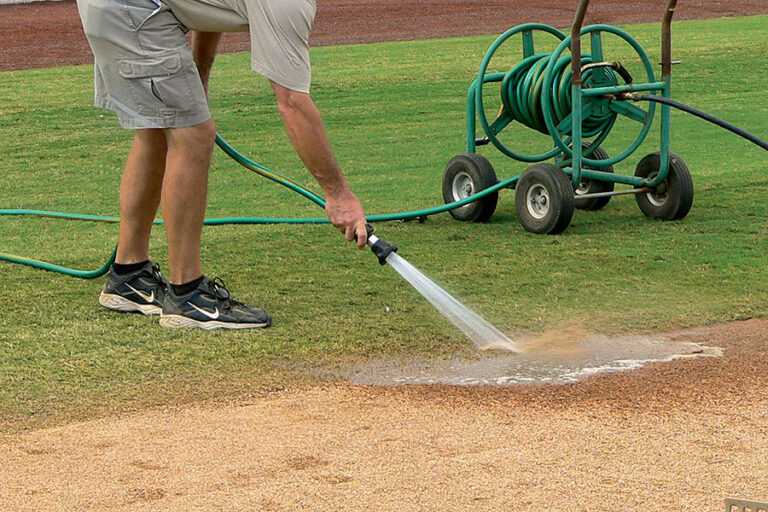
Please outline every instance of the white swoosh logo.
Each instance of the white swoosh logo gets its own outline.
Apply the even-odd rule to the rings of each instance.
[[[214,320],[218,319],[220,315],[218,308],[214,308],[214,312],[212,313],[196,306],[190,302],[188,302],[188,304],[201,313],[211,319]]]
[[[148,303],[153,303],[155,299],[155,294],[154,290],[152,291],[150,295],[148,295],[136,289],[130,285],[126,283],[126,286],[129,287],[132,291],[138,295]]]

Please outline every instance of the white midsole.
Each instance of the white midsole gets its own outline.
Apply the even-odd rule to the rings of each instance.
[[[162,307],[152,304],[139,304],[129,300],[119,295],[113,294],[109,294],[102,292],[99,297],[99,304],[104,307],[113,310],[123,312],[139,312],[145,315],[160,315],[162,311]]]
[[[213,320],[205,321],[200,321],[180,315],[168,315],[162,314],[159,322],[161,326],[169,328],[199,328],[207,330],[222,329],[250,329],[267,327],[268,323],[247,323],[225,322]]]

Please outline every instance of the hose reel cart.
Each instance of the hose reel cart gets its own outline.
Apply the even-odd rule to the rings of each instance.
[[[476,78],[469,88],[467,103],[467,152],[453,158],[445,169],[442,186],[444,201],[448,203],[467,198],[497,183],[496,174],[488,159],[476,152],[478,146],[491,144],[506,156],[531,165],[507,186],[515,189],[515,206],[520,222],[526,230],[536,233],[555,234],[563,231],[570,222],[575,208],[597,210],[605,206],[613,195],[634,194],[641,211],[650,218],[674,220],[685,218],[692,205],[694,191],[690,173],[683,160],[670,152],[670,106],[662,103],[660,149],[641,158],[632,176],[614,173],[613,165],[625,160],[636,151],[646,138],[654,119],[655,103],[647,103],[647,110],[636,106],[631,100],[648,99],[642,92],[660,92],[663,98],[671,97],[671,21],[677,0],[668,0],[662,23],[662,77],[657,81],[650,59],[640,44],[626,32],[616,27],[600,24],[582,27],[589,0],[580,0],[569,37],[547,24],[529,23],[512,28],[496,39],[486,52]],[[498,137],[501,131],[518,125],[549,135],[552,142],[549,149],[539,154],[523,154]],[[632,48],[643,70],[643,82],[636,82],[624,65],[604,54],[604,34],[610,34]],[[612,157],[601,147],[619,118],[627,118],[636,125],[638,133],[625,149]],[[490,218],[496,208],[498,192],[450,211],[457,220],[483,222]],[[507,72],[488,72],[491,59],[514,35],[522,38],[522,60]],[[500,90],[501,107],[495,120],[489,121],[485,108],[485,93],[493,87]],[[537,35],[554,36],[560,43],[551,53],[539,53],[536,42]],[[581,53],[581,39],[588,36],[591,46],[589,53]],[[630,189],[614,190],[615,184],[628,185]],[[485,136],[477,138],[477,120]]]

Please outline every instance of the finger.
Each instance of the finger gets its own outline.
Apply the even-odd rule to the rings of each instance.
[[[351,242],[352,241],[355,239],[355,230],[350,228],[351,229],[346,229],[345,234],[344,232],[346,240]]]
[[[366,227],[365,222],[359,222],[356,227],[356,235],[357,245],[359,249],[363,249],[367,243],[367,231]]]

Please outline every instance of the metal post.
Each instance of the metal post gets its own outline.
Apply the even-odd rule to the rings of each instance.
[[[580,86],[582,82],[581,63],[581,44],[580,33],[588,6],[590,0],[581,0],[577,9],[573,22],[571,33],[572,73],[572,83]]]
[[[467,153],[476,153],[476,99],[477,79],[471,85],[468,92],[467,105],[467,120],[466,141]]]
[[[662,80],[664,83],[663,96],[667,98],[671,98],[671,22],[674,12],[677,0],[669,0],[665,12],[662,23]],[[659,176],[654,181],[655,185],[665,179],[668,174],[669,164],[669,158],[671,142],[671,108],[667,105],[662,105],[661,110],[661,139]]]
[[[662,24],[662,77],[665,77],[671,74],[671,22],[674,12],[676,6],[677,0],[669,0],[665,12]]]
[[[573,107],[572,114],[572,162],[573,170],[572,181],[575,190],[581,179],[582,155],[582,92],[581,51],[581,30],[589,2],[589,0],[581,0],[578,7],[575,15],[571,32],[571,46],[572,60],[571,64],[572,72],[572,103]]]

